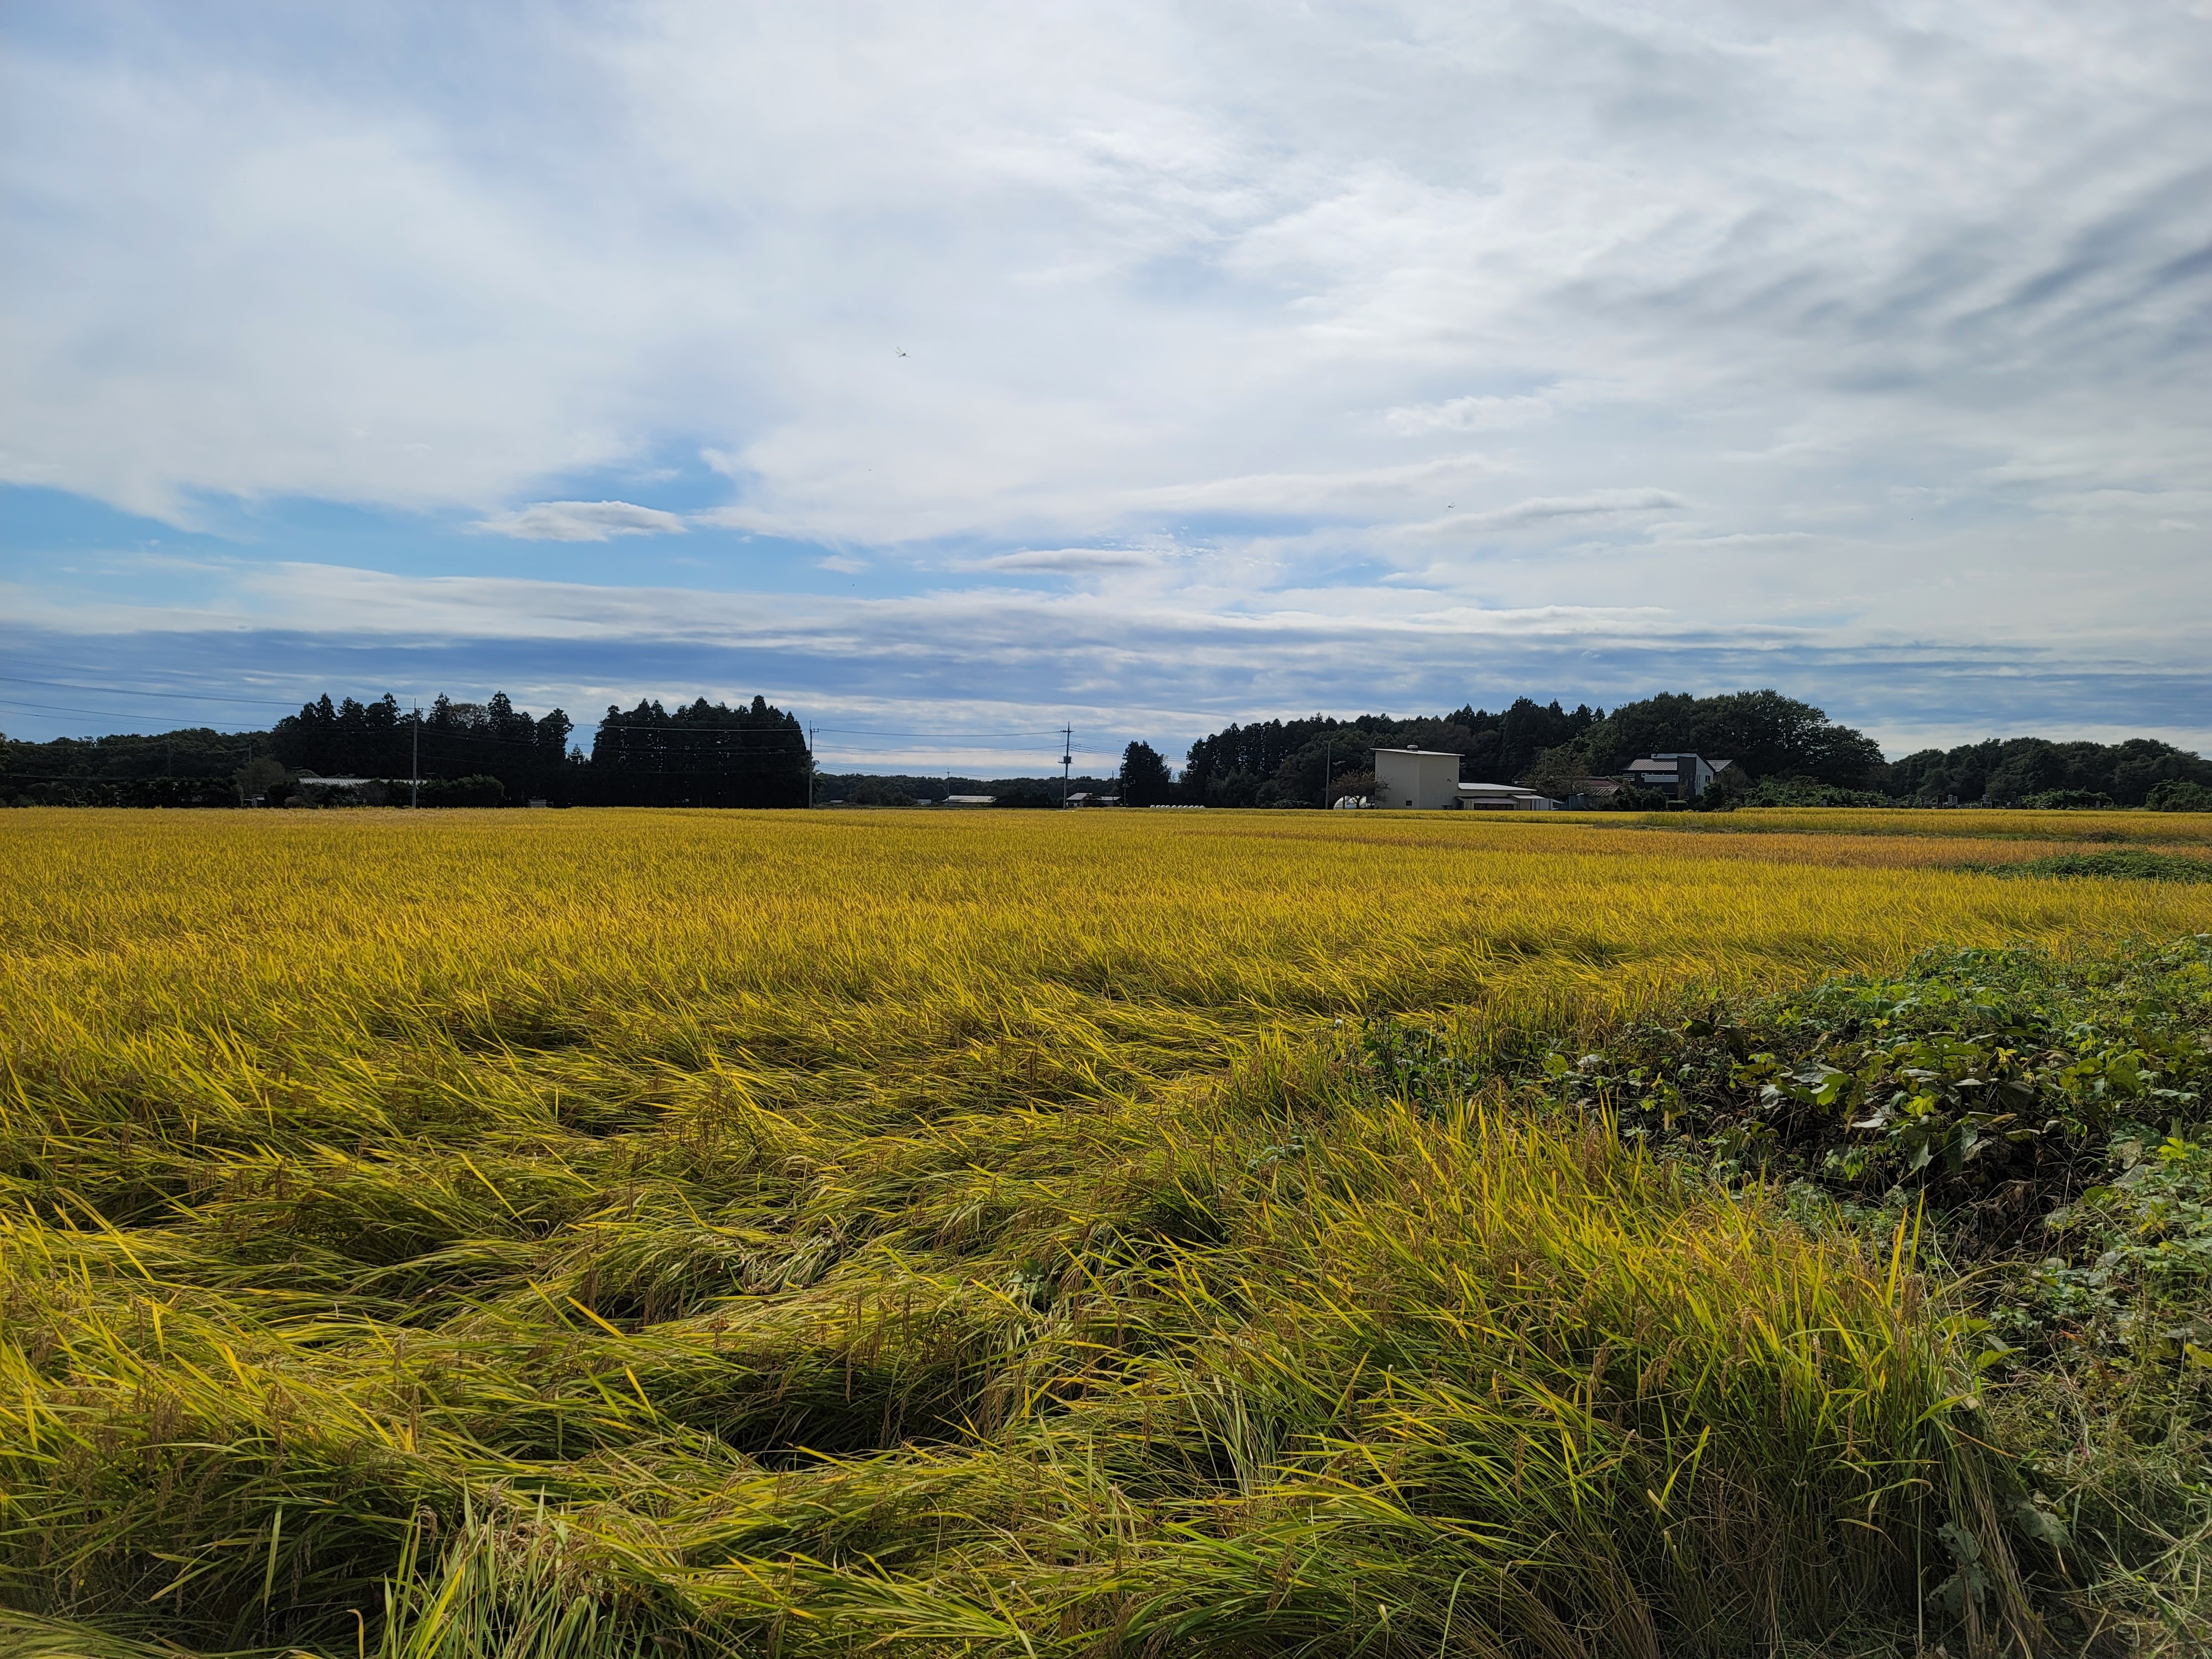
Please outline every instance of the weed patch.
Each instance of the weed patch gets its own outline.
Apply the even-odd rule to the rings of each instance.
[[[1714,1000],[1679,1022],[1624,1026],[1587,1053],[1554,1047],[1521,1058],[1519,1086],[1537,1110],[1571,1111],[1745,1190],[1796,1193],[1798,1214],[1862,1226],[1923,1217],[1932,1254],[1965,1269],[1984,1395],[2021,1462],[2015,1521],[2059,1553],[2087,1627],[2127,1615],[2140,1640],[2190,1650],[2212,1636],[2212,1615],[2200,1588],[2212,1519],[2212,938],[2070,963],[2033,949],[1926,952],[1897,976],[1838,977],[1805,991],[1735,1005]]]
[[[1960,866],[1960,869],[2011,878],[2081,878],[2200,884],[2212,881],[2212,860],[2139,848],[2127,848],[2083,854],[2061,854],[2023,862]]]

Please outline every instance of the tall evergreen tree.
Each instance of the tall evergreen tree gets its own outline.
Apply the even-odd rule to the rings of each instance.
[[[1147,742],[1133,741],[1126,747],[1120,772],[1121,800],[1127,806],[1147,807],[1170,800],[1174,784],[1164,758]]]

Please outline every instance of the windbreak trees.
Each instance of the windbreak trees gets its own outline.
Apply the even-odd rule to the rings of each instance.
[[[303,705],[298,714],[278,720],[269,736],[273,754],[287,768],[328,775],[408,777],[414,735],[409,714],[389,693],[368,704],[349,696],[335,703],[328,694]]]
[[[583,787],[597,804],[751,807],[802,807],[806,805],[812,760],[799,720],[757,696],[750,706],[709,703],[703,697],[669,712],[657,701],[642,701],[628,713],[611,705],[599,728]]]
[[[482,704],[438,696],[419,719],[388,695],[369,704],[323,696],[276,725],[270,743],[277,760],[296,771],[392,780],[496,780],[501,798],[511,803],[541,798],[556,804],[805,806],[811,759],[798,720],[761,698],[733,707],[698,700],[670,711],[657,701],[642,701],[629,712],[611,706],[587,760],[570,749],[575,726],[560,708],[535,717],[500,690]]]
[[[491,777],[499,780],[504,797],[517,801],[539,796],[563,802],[574,797],[568,745],[574,725],[559,708],[539,718],[517,708],[501,690],[483,703],[459,702],[441,694],[419,718],[390,694],[366,704],[349,696],[335,703],[327,694],[276,723],[269,738],[275,757],[289,769],[331,776],[356,776],[391,780]]]
[[[1121,799],[1126,806],[1146,807],[1166,803],[1173,799],[1174,787],[1169,769],[1161,755],[1146,742],[1132,742],[1126,747],[1120,774]]]

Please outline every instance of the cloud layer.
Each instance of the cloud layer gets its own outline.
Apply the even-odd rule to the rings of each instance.
[[[909,621],[1018,617],[1028,698],[1103,710],[1124,687],[1154,722],[1437,696],[1536,661],[1560,693],[1773,682],[1904,731],[1984,708],[2053,730],[2111,727],[2115,685],[2138,684],[2147,710],[2199,669],[2212,569],[2212,14],[2201,5],[1582,6],[1001,7],[426,6],[397,1],[333,12],[100,4],[10,13],[0,48],[21,143],[2,157],[0,481],[136,514],[193,556],[120,605],[96,573],[145,553],[68,525],[14,535],[4,557],[9,613],[63,642],[112,630],[178,640],[222,629],[342,629],[388,604],[381,580],[428,596],[439,638],[505,639],[467,583],[538,580],[498,600],[532,639],[700,641],[702,616],[770,667],[833,651],[913,662]],[[253,515],[280,501],[382,517],[378,562],[296,513],[279,536]],[[928,630],[944,655],[908,693],[953,708],[978,665]],[[1251,638],[1370,670],[1277,673]],[[568,547],[597,556],[586,599],[565,599]]]
[[[617,501],[548,501],[534,503],[514,512],[480,521],[476,529],[520,539],[569,542],[599,542],[618,536],[683,533],[684,520],[675,514]]]

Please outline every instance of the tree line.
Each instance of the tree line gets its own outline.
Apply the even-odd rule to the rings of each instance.
[[[321,696],[264,732],[219,733],[205,728],[37,743],[0,741],[0,799],[14,804],[214,806],[311,799],[331,792],[316,779],[363,778],[370,798],[402,800],[419,795],[423,805],[493,805],[543,799],[554,805],[805,806],[814,764],[799,720],[759,697],[733,707],[698,699],[671,709],[653,699],[607,709],[588,753],[572,744],[574,725],[560,708],[534,717],[501,691],[482,704],[439,696],[419,715],[389,695],[370,702]]]
[[[1089,797],[1115,794],[1117,779],[1083,775],[1009,777],[988,780],[946,775],[878,774],[820,774],[816,781],[816,802],[823,805],[908,806],[941,804],[948,796],[989,796],[996,806],[1028,809],[1060,808],[1066,798],[1078,793]]]
[[[1916,751],[1892,763],[1869,737],[1770,688],[1703,697],[1673,692],[1605,708],[1519,697],[1497,712],[1466,706],[1438,716],[1322,716],[1234,724],[1192,743],[1179,774],[1149,743],[1129,744],[1117,779],[1073,779],[1071,788],[1137,805],[1304,806],[1372,791],[1376,749],[1412,747],[1459,754],[1463,781],[1519,783],[1563,798],[1584,779],[1616,777],[1638,756],[1687,750],[1735,763],[1701,805],[2112,805],[2212,811],[2212,762],[2154,738],[2103,744],[2020,738]],[[405,799],[418,776],[422,805],[483,805],[541,799],[557,805],[804,806],[810,800],[902,805],[956,793],[993,793],[1002,805],[1058,806],[1061,780],[818,775],[798,718],[765,701],[609,706],[586,753],[563,709],[533,716],[501,691],[482,704],[439,696],[419,715],[389,695],[370,702],[319,696],[264,732],[224,733],[204,728],[32,743],[0,740],[0,803],[210,807],[313,795],[310,775],[380,780],[383,799]],[[1627,792],[1614,804],[1650,808],[1660,798]]]
[[[1563,798],[1589,779],[1617,779],[1638,757],[1686,751],[1735,763],[1699,805],[2141,806],[2212,811],[2212,763],[2164,742],[2138,738],[2112,744],[2022,738],[1918,751],[1891,763],[1870,737],[1830,720],[1820,708],[1766,688],[1705,697],[1671,692],[1604,709],[1521,697],[1497,713],[1466,706],[1443,716],[1315,716],[1231,726],[1193,743],[1179,776],[1149,744],[1132,744],[1124,756],[1121,795],[1130,805],[1310,806],[1372,791],[1376,749],[1410,747],[1460,754],[1462,781],[1515,783]],[[1626,790],[1611,804],[1635,810],[1666,805],[1656,793]]]

